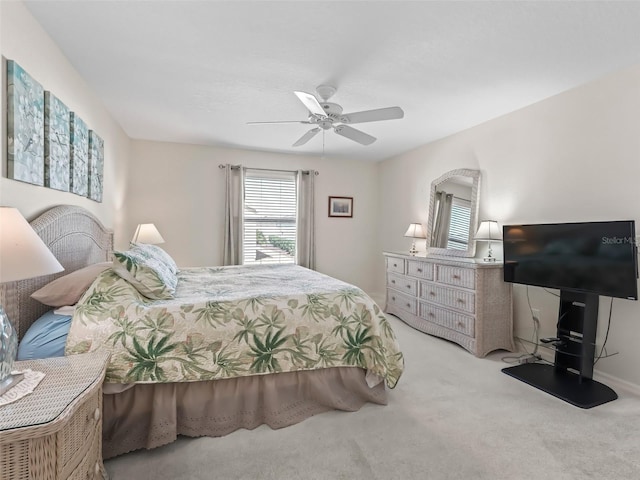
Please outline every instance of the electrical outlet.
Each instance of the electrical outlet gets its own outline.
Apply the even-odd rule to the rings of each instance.
[[[534,319],[540,320],[541,316],[540,315],[540,310],[536,308],[532,308],[532,314]]]

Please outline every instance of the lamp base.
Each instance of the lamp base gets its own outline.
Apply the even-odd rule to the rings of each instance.
[[[415,255],[419,252],[418,251],[416,248],[415,241],[413,241],[411,249],[409,250],[409,254],[414,255]]]
[[[18,374],[11,374],[1,381],[0,382],[0,395],[2,395],[8,391],[24,379],[24,374],[20,373]]]
[[[482,261],[487,262],[495,262],[498,260],[494,257],[486,257],[482,259],[484,260]]]

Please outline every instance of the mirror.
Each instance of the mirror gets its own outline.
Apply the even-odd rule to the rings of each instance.
[[[473,238],[477,228],[478,206],[478,199],[480,183],[480,170],[458,169],[446,173],[432,182],[429,209],[426,244],[428,253],[442,255],[464,257],[473,257],[475,253],[475,242]]]

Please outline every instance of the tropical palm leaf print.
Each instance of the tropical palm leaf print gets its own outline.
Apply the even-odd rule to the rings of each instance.
[[[105,349],[111,351],[111,363],[107,371],[106,381],[119,383],[136,382],[148,383],[194,381],[334,367],[361,367],[383,378],[391,388],[395,386],[402,373],[404,361],[391,326],[382,311],[365,293],[353,286],[309,270],[289,265],[184,269],[179,271],[175,298],[153,301],[143,296],[130,284],[109,270],[102,273],[78,303],[67,340],[66,354]]]

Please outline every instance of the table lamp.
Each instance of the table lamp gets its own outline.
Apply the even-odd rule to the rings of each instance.
[[[165,241],[153,223],[148,223],[146,224],[139,224],[136,229],[135,233],[132,239],[132,243],[153,244],[160,244],[165,242]]]
[[[480,241],[489,241],[488,256],[484,258],[484,262],[495,262],[496,258],[492,256],[491,241],[502,241],[502,230],[497,221],[491,220],[482,221],[475,236],[475,240]]]
[[[10,207],[0,207],[0,283],[12,282],[55,273],[65,270],[62,266],[17,209]],[[17,354],[18,340],[16,332],[0,304],[0,396],[22,380],[23,375],[12,375],[11,370]]]
[[[421,223],[411,223],[409,227],[404,235],[406,237],[410,237],[414,239],[409,253],[414,256],[417,252],[415,241],[416,238],[426,238],[424,230]]]

